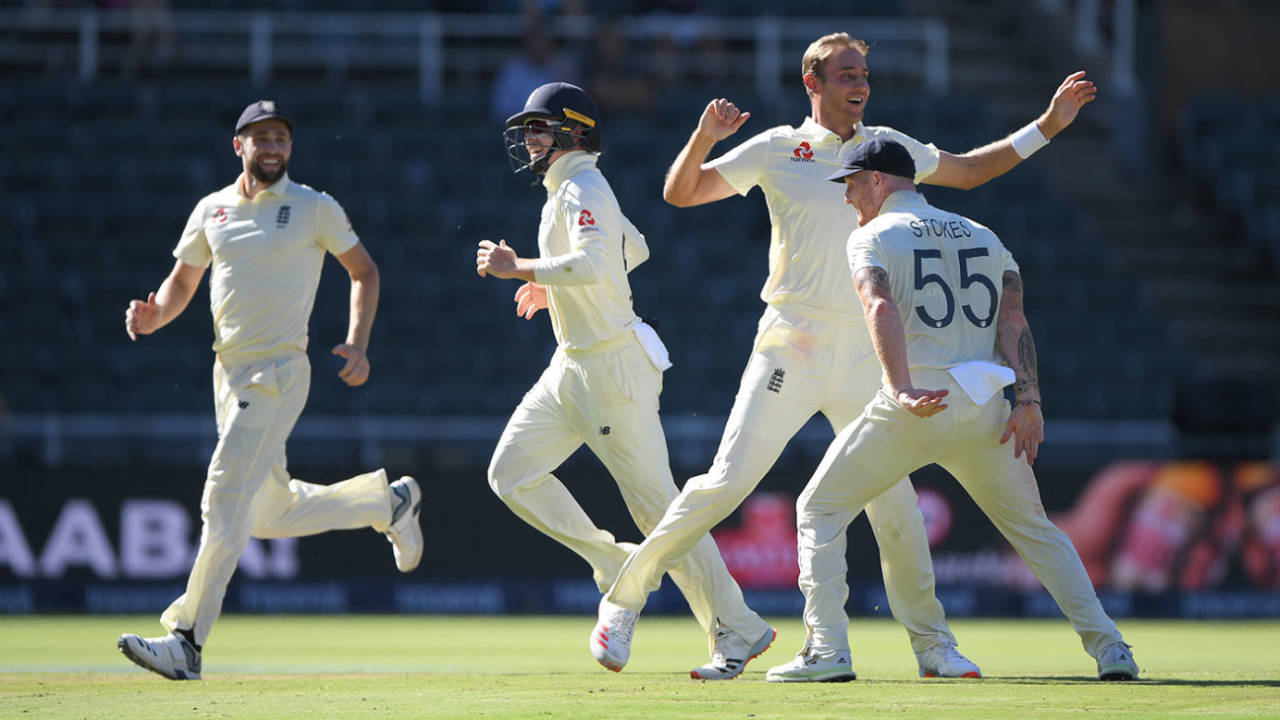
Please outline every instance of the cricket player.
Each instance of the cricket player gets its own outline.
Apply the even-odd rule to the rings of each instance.
[[[352,388],[363,384],[371,372],[366,353],[379,293],[379,272],[338,203],[329,195],[292,181],[287,175],[294,125],[271,100],[247,105],[236,125],[232,145],[244,168],[236,182],[203,198],[196,206],[173,253],[177,260],[170,274],[147,300],[131,300],[124,319],[130,339],[156,332],[183,312],[210,266],[210,300],[215,332],[214,397],[219,439],[208,469],[201,504],[203,529],[185,593],[165,610],[160,621],[170,634],[150,639],[124,633],[117,647],[134,663],[171,679],[200,679],[202,648],[219,615],[226,587],[251,536],[265,538],[304,536],[337,529],[371,527],[389,537],[398,569],[406,573],[417,567],[424,549],[419,517],[421,493],[416,479],[404,477],[389,486],[382,468],[327,487],[291,479],[286,469],[285,445],[309,393],[308,325],[326,252],[335,255],[351,278],[349,330],[345,341],[331,351],[345,360],[337,376]]]
[[[761,187],[773,222],[768,275],[760,296],[768,304],[711,470],[690,480],[664,518],[629,559],[600,607],[601,631],[624,625],[658,586],[663,571],[705,533],[729,515],[751,493],[794,434],[818,411],[824,414],[836,432],[856,418],[878,387],[878,370],[851,280],[844,270],[844,242],[856,218],[826,178],[852,149],[873,138],[892,138],[907,147],[915,160],[917,181],[971,189],[1011,169],[1073,121],[1082,106],[1094,99],[1095,89],[1079,72],[1065,78],[1044,114],[1012,136],[956,156],[890,128],[864,125],[863,116],[870,95],[866,43],[839,32],[813,41],[802,58],[802,77],[812,112],[799,127],[779,126],[759,133],[712,162],[704,162],[715,143],[736,133],[750,115],[723,98],[709,102],[692,136],[674,162],[665,181],[664,198],[680,207],[714,202]],[[894,616],[904,623],[922,674],[978,678],[980,668],[959,653],[934,592],[934,579],[922,517],[907,477],[869,504],[867,514],[878,542],[887,597]],[[830,679],[853,679],[850,672]]]
[[[533,90],[522,111],[508,119],[505,141],[516,173],[526,168],[541,176],[547,195],[538,231],[539,259],[519,258],[507,244],[481,240],[477,254],[477,274],[526,281],[516,292],[517,314],[527,318],[546,307],[558,346],[548,367],[517,407],[502,434],[488,469],[489,485],[517,516],[588,561],[601,593],[609,588],[634,545],[616,541],[612,534],[597,527],[552,472],[585,442],[611,473],[637,526],[645,533],[655,525],[676,494],[658,409],[663,372],[671,363],[657,334],[634,313],[627,274],[649,256],[645,239],[623,215],[612,189],[596,166],[602,140],[598,107],[585,91],[566,83],[550,83]],[[766,650],[775,636],[774,630],[747,607],[712,538],[704,533],[669,570],[709,639],[711,664],[691,670],[694,679],[728,679],[740,674],[748,660]],[[591,638],[592,653],[630,642],[618,635],[602,634]],[[627,661],[603,663],[616,672]]]
[[[884,382],[859,416],[838,434],[797,503],[801,586],[806,599],[804,619],[810,635],[805,651],[791,663],[768,670],[769,681],[813,681],[824,672],[848,672],[850,651],[844,605],[848,592],[845,577],[846,528],[863,506],[913,470],[935,462],[952,474],[1024,559],[1080,635],[1103,680],[1135,680],[1139,670],[1118,629],[1104,611],[1073,544],[1046,516],[1031,467],[1044,434],[1035,346],[1023,308],[1023,285],[1016,262],[991,230],[962,216],[932,207],[915,189],[917,170],[909,150],[893,140],[874,139],[857,147],[830,179],[844,185],[846,201],[857,210],[858,226],[848,238],[848,261]],[[999,391],[1012,382],[1016,388],[1013,409]]]

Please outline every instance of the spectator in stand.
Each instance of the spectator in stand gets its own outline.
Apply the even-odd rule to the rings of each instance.
[[[505,124],[506,119],[522,111],[527,97],[535,89],[549,82],[558,81],[574,82],[577,75],[561,54],[554,39],[548,34],[546,18],[537,9],[525,16],[521,53],[508,59],[499,70],[493,84],[490,105],[490,118]]]
[[[596,35],[588,61],[583,64],[588,70],[588,91],[597,101],[602,111],[630,115],[650,115],[654,109],[657,92],[653,77],[646,71],[644,63],[636,63],[636,56],[623,32],[621,22],[611,21],[601,27]]]

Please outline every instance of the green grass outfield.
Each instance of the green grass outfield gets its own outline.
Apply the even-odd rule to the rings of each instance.
[[[645,617],[639,624],[631,664],[619,675],[596,666],[586,649],[591,617],[227,616],[220,621],[205,653],[203,682],[172,682],[130,664],[114,647],[121,631],[159,634],[154,617],[0,617],[0,719],[298,718],[600,718],[609,720],[683,718],[931,718],[1089,718],[1280,718],[1280,622],[1125,621],[1121,624],[1144,672],[1137,683],[1098,683],[1094,665],[1065,621],[957,620],[953,625],[965,653],[983,667],[983,680],[920,680],[902,628],[889,621],[855,619],[852,629],[856,682],[841,684],[765,684],[764,670],[791,658],[802,639],[799,619],[777,619],[778,641],[736,681],[693,682],[687,670],[707,657],[699,631],[690,618]]]

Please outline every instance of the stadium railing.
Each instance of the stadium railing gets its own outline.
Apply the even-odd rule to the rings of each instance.
[[[171,35],[174,46],[182,49],[164,61],[168,72],[235,72],[256,85],[267,85],[276,73],[317,74],[331,80],[352,74],[383,73],[416,77],[421,99],[431,105],[442,100],[448,75],[493,73],[526,33],[519,16],[512,14],[437,14],[281,12],[177,11],[150,17],[151,26]],[[723,40],[730,59],[724,66],[767,98],[780,98],[798,71],[796,59],[811,40],[844,25],[876,41],[877,72],[905,76],[934,96],[944,95],[949,86],[948,27],[938,18],[839,18],[760,17],[752,18],[694,17],[654,14],[614,19],[629,40],[649,40],[664,36],[713,36]],[[73,61],[75,75],[86,84],[134,60],[132,33],[149,16],[128,10],[30,8],[0,11],[0,27],[8,28],[6,40],[0,44],[0,67],[41,70],[52,63]],[[603,23],[591,16],[555,17],[539,28],[560,41],[588,41]]]

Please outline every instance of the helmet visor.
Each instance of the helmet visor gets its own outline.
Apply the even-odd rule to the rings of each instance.
[[[563,129],[560,123],[550,118],[528,118],[524,123],[505,128],[503,134],[508,158],[515,174],[527,169],[539,174],[544,173],[549,165],[551,155],[557,150],[574,149],[580,142],[571,131]]]

